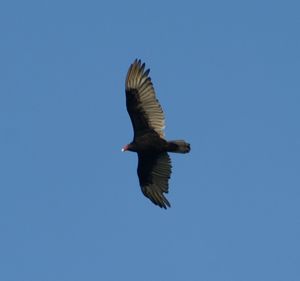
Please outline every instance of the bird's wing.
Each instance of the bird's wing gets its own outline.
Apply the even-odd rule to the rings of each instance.
[[[168,193],[168,181],[170,177],[172,165],[171,164],[171,160],[167,152],[157,154],[148,154],[138,153],[138,168],[137,170],[140,184],[143,194],[147,197],[156,205],[162,208],[170,207],[170,204],[166,198],[163,193]]]
[[[144,63],[142,64],[140,60],[135,60],[133,64],[132,63],[130,67],[127,74],[125,86],[126,90],[126,102],[127,110],[130,116],[132,123],[134,131],[135,136],[142,132],[146,130],[153,129],[163,138],[164,136],[165,121],[163,111],[160,104],[156,98],[155,92],[149,75],[150,69],[144,71],[145,67]]]

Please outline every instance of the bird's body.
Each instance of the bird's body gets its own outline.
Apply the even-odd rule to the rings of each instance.
[[[140,185],[143,193],[147,197],[155,204],[163,208],[170,207],[170,204],[163,193],[168,193],[168,183],[171,173],[171,161],[167,152],[186,153],[190,151],[190,145],[183,140],[169,141],[165,140],[164,135],[165,120],[161,106],[156,98],[151,79],[148,75],[150,70],[144,71],[145,64],[141,64],[141,60],[135,60],[133,64],[129,68],[126,79],[126,102],[127,110],[131,119],[134,131],[134,138],[132,142],[124,147],[121,151],[132,151],[138,153],[138,169],[137,169]]]
[[[136,137],[135,137],[134,141],[129,144],[129,149],[127,149],[134,152],[143,153],[158,153],[167,152],[168,150],[169,145],[167,141],[159,136],[155,131],[148,131]]]

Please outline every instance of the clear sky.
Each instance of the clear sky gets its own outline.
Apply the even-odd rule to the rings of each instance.
[[[0,281],[64,281],[95,280],[116,281],[120,280],[141,281],[165,280],[180,281],[300,281],[300,26],[300,1],[52,1],[1,1],[0,12]],[[167,210],[159,209],[141,194],[136,173],[137,159],[135,153],[121,153],[121,147],[132,140],[132,128],[125,106],[124,81],[128,67],[135,58],[141,58],[151,70],[150,74],[166,117],[166,135],[169,139],[184,138],[192,144],[192,152],[187,155],[173,155],[173,172],[167,197],[173,206]]]

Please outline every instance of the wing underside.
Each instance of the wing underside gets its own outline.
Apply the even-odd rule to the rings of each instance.
[[[149,76],[150,69],[145,71],[145,63],[142,64],[140,60],[135,60],[133,64],[129,68],[126,79],[126,102],[127,110],[130,116],[135,134],[145,130],[152,129],[156,131],[160,136],[160,137],[164,138],[164,134],[165,122],[163,111],[156,97],[152,82]]]
[[[149,198],[152,202],[162,208],[171,207],[169,202],[164,195],[164,193],[168,193],[168,181],[170,177],[172,165],[171,164],[171,160],[168,153],[159,153],[161,154],[150,155],[138,154],[138,175],[140,183],[141,188],[144,195]]]

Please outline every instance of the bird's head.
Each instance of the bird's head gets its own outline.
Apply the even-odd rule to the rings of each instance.
[[[121,151],[123,152],[128,151],[132,150],[131,149],[131,144],[128,144],[124,146]]]
[[[131,143],[126,145],[122,148],[122,152],[128,151],[137,152],[135,143],[133,142]]]

